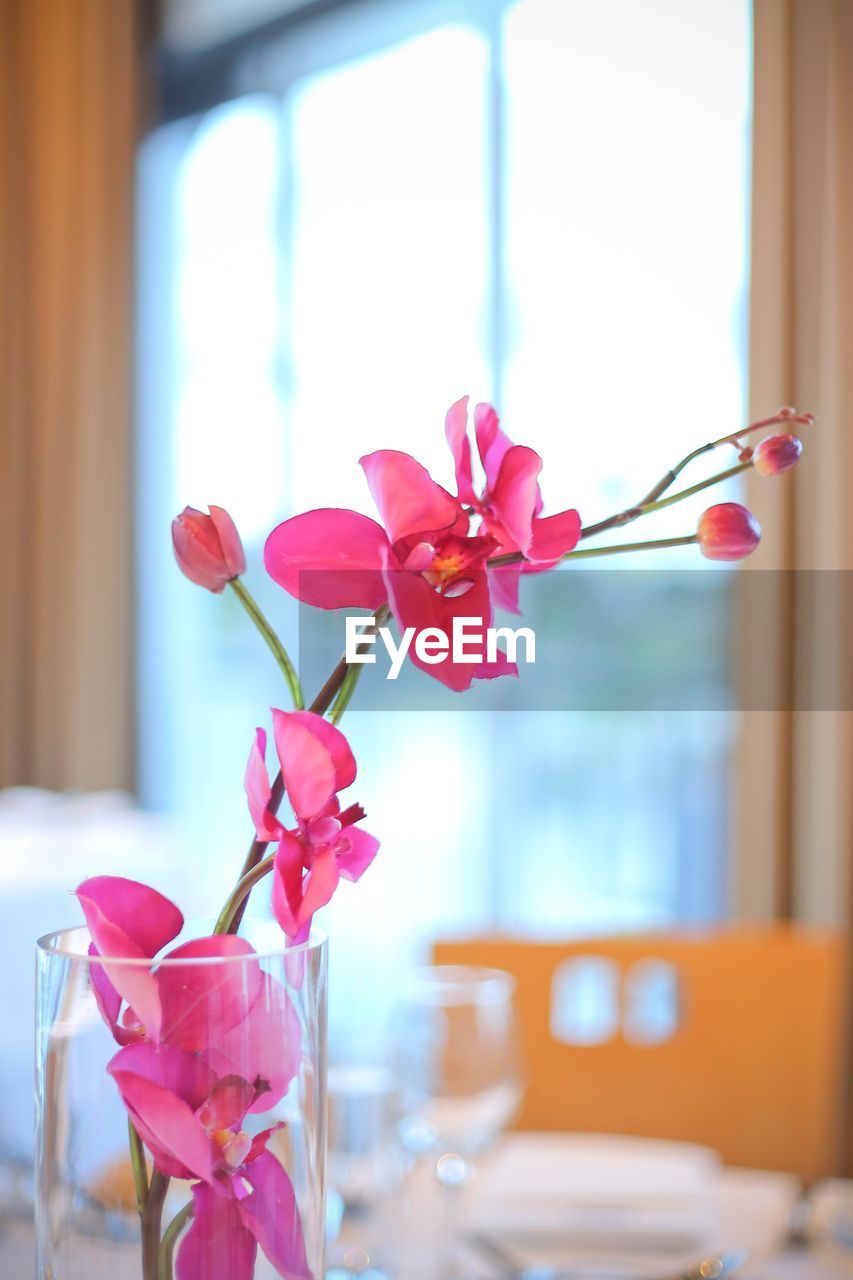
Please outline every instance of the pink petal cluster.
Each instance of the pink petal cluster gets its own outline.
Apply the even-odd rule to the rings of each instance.
[[[302,1229],[290,1178],[266,1146],[279,1124],[251,1136],[244,1127],[248,1114],[267,1110],[282,1098],[300,1066],[301,1032],[298,1016],[283,985],[262,969],[249,942],[231,935],[198,938],[159,954],[182,931],[184,920],[178,908],[155,890],[132,880],[102,875],[83,882],[76,890],[91,934],[92,982],[98,1006],[120,1047],[108,1067],[136,1129],[158,1169],[166,1176],[193,1180],[194,1219],[178,1253],[177,1280],[206,1275],[251,1280],[258,1244],[279,1273],[290,1280],[310,1280]],[[218,964],[197,964],[208,957],[224,961]]]
[[[226,1276],[231,1280],[252,1280],[258,1244],[280,1275],[290,1280],[310,1280],[302,1228],[292,1184],[281,1163],[266,1149],[270,1138],[283,1125],[279,1123],[250,1136],[242,1127],[255,1100],[255,1088],[239,1075],[218,1076],[201,1056],[171,1047],[142,1043],[121,1048],[108,1065],[135,1129],[148,1148],[157,1168],[167,1176],[193,1180],[193,1221],[177,1253],[176,1280],[196,1280],[200,1276]]]
[[[174,553],[180,569],[189,580],[215,593],[222,592],[228,582],[244,574],[246,569],[246,558],[240,538],[231,516],[222,508],[211,505],[209,515],[188,506],[172,523],[172,537]]]
[[[248,761],[245,778],[246,795],[259,842],[277,842],[272,899],[274,913],[290,942],[299,943],[307,939],[314,913],[331,899],[341,877],[356,882],[372,862],[380,843],[358,825],[365,815],[358,804],[342,809],[337,794],[354,783],[357,771],[355,759],[343,733],[319,715],[306,711],[288,712],[272,710],[274,742],[284,784],[296,824],[289,830],[271,810],[271,786],[265,762],[266,732],[258,728]]]
[[[519,552],[525,557],[524,563],[490,570],[493,595],[498,604],[512,612],[518,612],[518,581],[521,573],[538,572],[551,568],[578,544],[582,522],[577,511],[572,508],[548,517],[542,517],[543,501],[538,480],[543,466],[541,457],[532,448],[513,444],[502,430],[496,410],[488,404],[478,404],[474,411],[474,431],[478,454],[485,477],[484,487],[478,495],[474,487],[471,445],[468,432],[468,398],[464,397],[449,408],[445,423],[445,434],[453,456],[459,498],[482,520],[480,532],[494,538],[499,549],[496,554]]]
[[[486,481],[479,495],[474,487],[466,397],[452,406],[446,418],[446,433],[456,467],[457,495],[448,492],[410,455],[394,450],[379,450],[360,459],[382,524],[353,511],[334,508],[310,511],[282,523],[270,534],[265,547],[265,566],[274,580],[297,599],[320,608],[363,608],[374,611],[387,603],[402,630],[437,628],[450,637],[455,616],[481,619],[483,632],[492,623],[494,603],[517,611],[519,573],[547,569],[578,543],[581,522],[575,510],[544,518],[538,480],[543,461],[531,448],[513,445],[501,429],[494,409],[484,404],[475,409],[475,437]],[[478,665],[453,661],[451,656],[439,664],[425,664],[411,648],[412,661],[453,690],[468,689],[473,679],[518,673],[504,656]],[[489,560],[503,554],[522,554],[529,563],[490,569]]]

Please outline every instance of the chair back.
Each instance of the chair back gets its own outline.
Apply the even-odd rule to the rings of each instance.
[[[532,942],[499,937],[440,942],[434,946],[434,962],[492,967],[510,972],[518,982],[517,1001],[529,1084],[517,1124],[519,1128],[629,1134],[703,1143],[719,1151],[727,1164],[795,1172],[807,1180],[836,1171],[842,1077],[842,1039],[845,956],[842,940],[834,935],[781,925],[762,928],[590,938],[563,944]]]

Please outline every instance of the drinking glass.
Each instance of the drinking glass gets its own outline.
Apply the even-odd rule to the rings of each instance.
[[[458,1236],[458,1191],[468,1179],[472,1159],[495,1141],[516,1113],[524,1089],[514,1000],[515,980],[502,971],[464,966],[431,966],[414,971],[404,982],[397,1013],[397,1065],[402,1109],[401,1138],[410,1151],[435,1158],[435,1174],[444,1193],[443,1272],[453,1274]]]

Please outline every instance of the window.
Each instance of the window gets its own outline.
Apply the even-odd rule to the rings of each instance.
[[[140,161],[140,760],[145,800],[175,814],[195,855],[192,896],[199,909],[215,911],[241,860],[249,834],[240,785],[253,727],[282,696],[275,669],[231,602],[189,589],[172,567],[166,530],[176,509],[216,501],[233,511],[257,566],[263,535],[277,519],[318,504],[372,508],[356,458],[380,445],[408,449],[449,484],[441,422],[448,403],[464,392],[497,402],[510,435],[544,453],[546,500],[554,510],[577,502],[589,521],[629,504],[687,449],[744,418],[750,27],[747,1],[531,0],[351,4],[256,45],[233,70],[240,94],[199,116],[169,123],[147,140]],[[722,711],[515,713],[510,736],[489,714],[377,716],[354,708],[344,723],[360,762],[358,794],[385,849],[353,899],[343,892],[328,921],[348,965],[335,969],[333,1019],[363,1018],[371,975],[409,962],[433,935],[499,925],[542,934],[719,917],[726,911],[728,756],[738,720]],[[293,645],[297,610],[258,570],[250,583]],[[688,528],[701,505],[656,516],[659,537]]]

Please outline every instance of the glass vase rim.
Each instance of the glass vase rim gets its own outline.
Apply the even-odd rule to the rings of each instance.
[[[281,933],[282,945],[233,955],[170,957],[169,953],[152,957],[117,957],[89,954],[88,947],[92,940],[88,927],[84,923],[50,931],[35,940],[37,954],[91,964],[141,968],[183,966],[208,966],[226,964],[239,964],[258,960],[280,959],[323,952],[327,949],[328,935],[318,927],[312,927],[309,938],[305,942],[287,946]],[[171,947],[182,946],[200,938],[211,938],[213,934],[209,932],[184,937],[180,934],[166,946]],[[85,939],[85,949],[79,950],[60,942],[75,936]],[[255,923],[273,926],[273,922],[255,917]],[[184,922],[192,925],[193,917]]]

